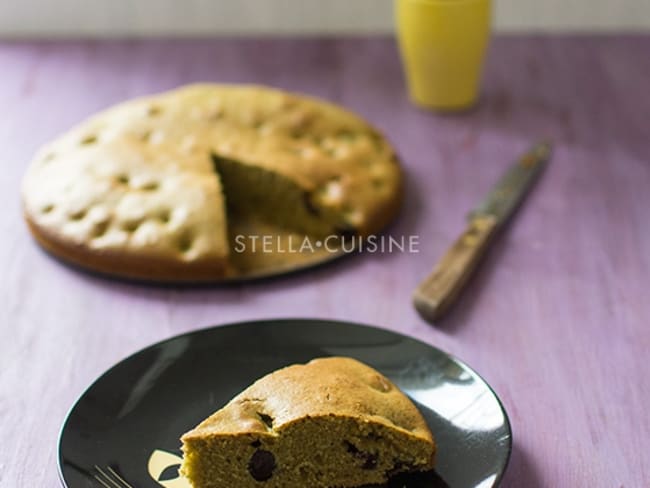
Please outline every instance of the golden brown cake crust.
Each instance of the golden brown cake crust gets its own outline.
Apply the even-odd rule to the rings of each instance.
[[[205,281],[212,281],[217,276],[227,277],[233,275],[233,270],[229,268],[229,264],[222,260],[196,260],[188,263],[184,262],[172,262],[152,256],[133,256],[112,250],[105,251],[100,255],[84,246],[72,247],[69,242],[61,242],[57,235],[49,235],[42,229],[37,228],[31,221],[27,214],[25,219],[32,234],[41,247],[56,257],[76,266],[90,269],[99,273],[110,275],[117,275],[130,279],[141,281],[166,281],[199,283]]]
[[[215,431],[220,434],[250,432],[267,432],[268,428],[259,418],[260,412],[273,418],[273,428],[277,432],[293,422],[308,417],[346,416],[379,423],[401,431],[408,435],[432,442],[432,435],[423,417],[410,400],[388,379],[372,368],[354,359],[345,357],[316,358],[306,364],[293,365],[276,371],[260,379],[230,401],[228,405],[202,422],[194,429],[183,436],[183,440],[209,435]]]
[[[376,233],[395,217],[401,200],[401,170],[390,144],[373,128],[356,115],[326,102],[265,87],[203,84],[186,86],[163,94],[128,101],[97,114],[38,151],[24,179],[22,192],[24,211],[31,230],[39,243],[56,255],[90,269],[130,277],[168,281],[217,279],[230,273],[227,218],[222,185],[211,158],[212,154],[281,175],[302,191],[311,208],[331,220],[331,226],[365,235]]]

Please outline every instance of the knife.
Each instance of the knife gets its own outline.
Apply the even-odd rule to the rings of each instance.
[[[496,232],[515,211],[551,157],[552,147],[549,142],[540,142],[519,158],[515,164],[511,166],[493,188],[485,200],[468,215],[468,224],[464,232],[454,243],[438,263],[431,274],[417,287],[413,295],[414,307],[425,320],[432,322],[442,317],[458,297],[463,287],[468,281]]]

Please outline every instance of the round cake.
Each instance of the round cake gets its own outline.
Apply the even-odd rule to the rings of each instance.
[[[394,150],[380,133],[361,118],[344,109],[324,101],[260,86],[199,84],[123,103],[89,118],[38,151],[24,179],[22,193],[25,218],[36,240],[47,250],[66,261],[99,272],[131,278],[164,281],[210,281],[241,274],[273,260],[255,259],[252,265],[233,253],[234,237],[239,228],[251,230],[251,222],[261,222],[283,236],[371,235],[379,231],[396,216],[401,197],[401,171]]]

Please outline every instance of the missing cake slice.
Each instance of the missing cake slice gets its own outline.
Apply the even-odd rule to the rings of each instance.
[[[353,359],[341,357],[316,359],[304,365],[293,365],[274,372],[260,379],[233,399],[228,404],[182,436],[184,459],[181,471],[194,488],[246,488],[250,487],[281,488],[347,488],[384,483],[394,474],[432,470],[435,444],[425,421],[413,403],[392,383],[377,371]]]
[[[213,154],[211,159],[225,189],[227,206],[231,213],[239,215],[255,215],[264,220],[285,229],[316,237],[324,237],[334,234],[353,234],[357,231],[351,222],[346,221],[344,213],[335,207],[322,204],[315,196],[296,182],[280,173],[258,166]]]

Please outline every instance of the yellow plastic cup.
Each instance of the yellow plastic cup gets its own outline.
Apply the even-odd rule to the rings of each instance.
[[[398,41],[404,66],[410,99],[418,106],[443,111],[462,111],[471,107],[477,102],[484,58],[490,32],[491,18],[491,0],[395,0],[395,12]]]

